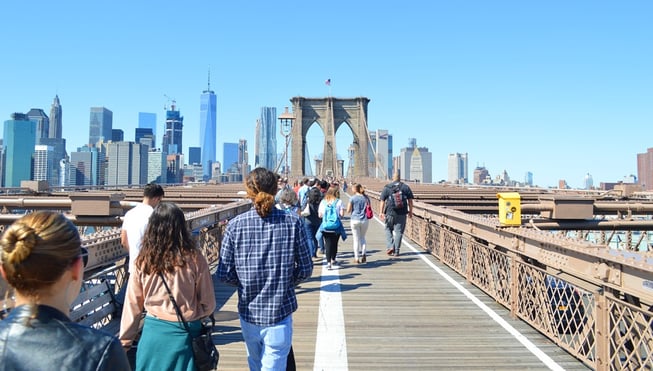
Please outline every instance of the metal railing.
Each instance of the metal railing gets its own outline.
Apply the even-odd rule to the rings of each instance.
[[[513,317],[523,320],[589,366],[598,370],[653,369],[653,257],[647,252],[618,251],[556,233],[524,227],[502,227],[496,219],[472,215],[455,210],[415,202],[414,217],[408,219],[405,235],[508,309]],[[379,207],[378,195],[370,191],[375,210]]]
[[[89,252],[81,293],[101,283],[107,282],[112,289],[113,296],[118,294],[127,283],[125,279],[127,270],[126,258],[128,254],[120,244],[120,228],[114,228],[82,236],[82,244]],[[212,207],[192,212],[186,213],[187,226],[195,236],[199,247],[209,263],[209,267],[214,267],[218,260],[223,231],[227,221],[237,215],[249,209],[251,205],[249,201],[237,201],[225,205]],[[97,313],[103,313],[107,304],[100,307],[90,306],[88,312],[81,319],[85,319],[89,317],[97,317],[98,321],[91,323],[92,327],[100,328],[105,326],[115,318],[115,313],[106,313],[102,316],[98,316]],[[13,299],[9,297],[0,304],[0,319],[4,317],[13,306]],[[89,304],[87,300],[76,305],[70,311],[75,311]],[[5,292],[1,292],[1,298],[5,299]]]

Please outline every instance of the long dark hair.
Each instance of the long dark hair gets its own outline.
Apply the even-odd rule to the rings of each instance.
[[[186,263],[186,259],[199,251],[187,227],[183,211],[173,203],[167,202],[161,202],[155,207],[150,219],[144,236],[141,250],[135,263],[146,274],[156,274],[160,272],[173,272],[176,267],[183,267]]]

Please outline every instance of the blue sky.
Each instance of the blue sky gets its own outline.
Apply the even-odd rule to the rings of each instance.
[[[222,161],[222,143],[248,139],[251,163],[254,151],[254,127],[262,106],[275,106],[280,114],[293,96],[325,97],[329,92],[323,81],[332,79],[331,96],[343,98],[369,97],[368,125],[371,130],[388,129],[394,138],[395,156],[411,136],[433,153],[433,181],[447,178],[447,154],[468,152],[470,169],[483,164],[493,177],[506,170],[512,179],[523,180],[526,171],[533,172],[536,185],[551,186],[565,178],[571,187],[581,187],[586,173],[592,174],[595,183],[619,181],[637,171],[636,156],[653,145],[653,1],[479,1],[301,1],[67,1],[37,1],[4,3],[0,34],[0,119],[7,120],[12,112],[25,112],[34,107],[48,111],[56,93],[63,105],[63,131],[69,153],[88,141],[89,107],[105,106],[114,112],[114,128],[124,129],[126,140],[132,140],[139,112],[157,112],[159,144],[163,129],[165,94],[175,99],[184,119],[184,148],[199,145],[199,96],[207,85],[207,69],[211,68],[211,86],[218,96],[218,161]],[[318,153],[321,135],[311,128],[308,139],[312,156]],[[337,134],[337,143],[344,143],[353,136],[344,125]],[[346,146],[339,144],[338,152],[345,157]]]

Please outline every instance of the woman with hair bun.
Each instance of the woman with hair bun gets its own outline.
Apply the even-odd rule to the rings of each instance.
[[[308,241],[303,222],[297,213],[289,213],[275,207],[274,196],[277,192],[277,178],[274,173],[264,168],[256,168],[248,176],[245,182],[247,197],[253,201],[252,209],[235,217],[228,224],[223,238],[217,275],[222,282],[238,287],[238,307],[242,332],[245,342],[250,370],[285,370],[292,339],[292,313],[298,308],[294,287],[311,276],[313,267]]]
[[[2,370],[131,370],[127,358],[117,338],[95,329],[72,322],[69,318],[71,304],[79,294],[84,276],[84,254],[77,228],[61,214],[47,211],[39,211],[25,216],[13,223],[5,232],[0,240],[0,273],[14,291],[15,307],[4,320],[0,321],[0,362]]]

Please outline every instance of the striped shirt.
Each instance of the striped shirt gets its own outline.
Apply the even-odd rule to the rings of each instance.
[[[311,277],[313,265],[309,250],[309,244],[303,223],[296,213],[290,213],[274,208],[267,217],[262,219],[254,208],[236,217],[228,223],[223,239],[220,254],[220,260],[217,272],[218,280],[238,287],[239,300],[238,305],[239,314],[246,322],[260,326],[266,326],[278,323],[297,309],[297,303],[294,286]]]

